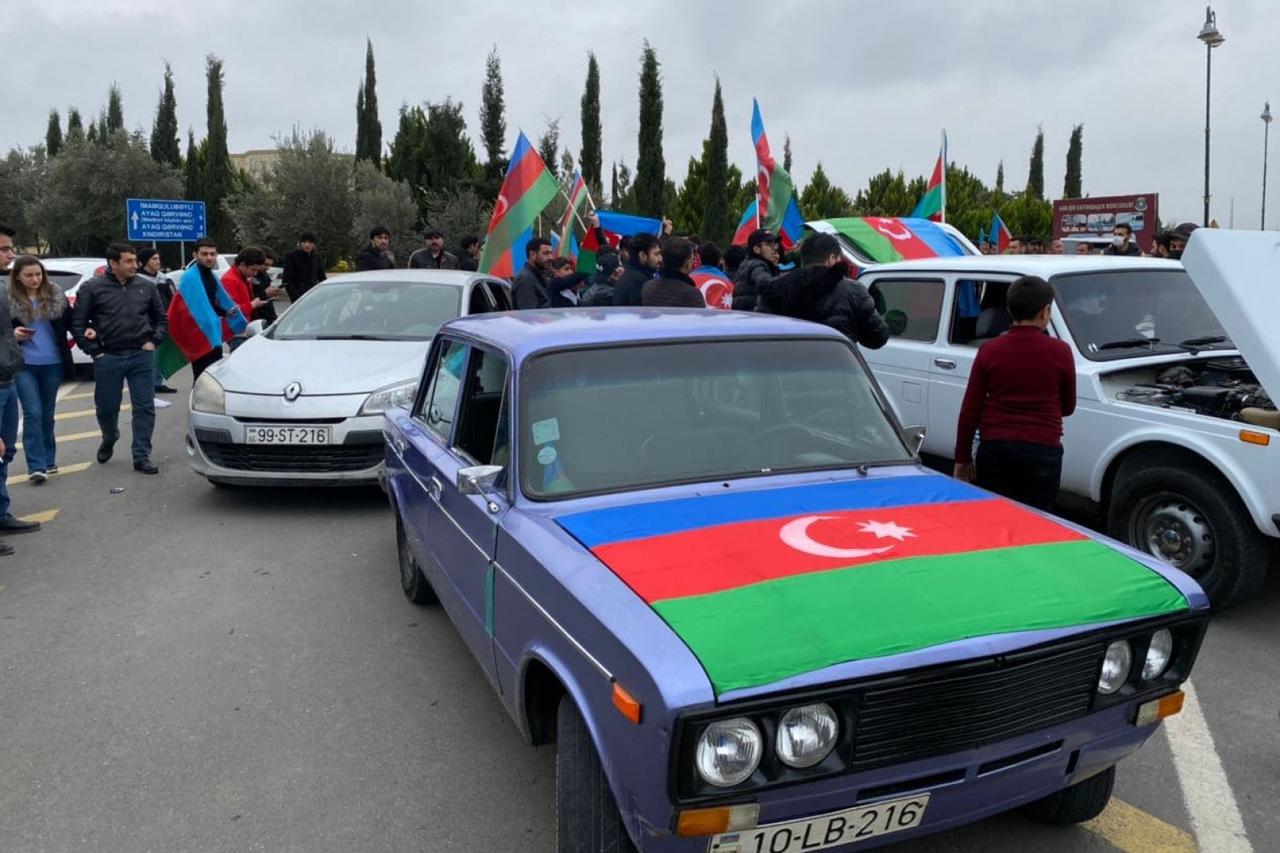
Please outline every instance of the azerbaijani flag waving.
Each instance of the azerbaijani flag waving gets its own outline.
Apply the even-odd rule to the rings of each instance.
[[[841,663],[899,654],[962,640],[1012,632],[1075,628],[1182,611],[1190,606],[1180,590],[1160,574],[1127,555],[1050,517],[950,478],[924,473],[795,486],[769,487],[589,510],[557,517],[556,522],[653,609],[697,657],[718,695],[760,686]]]
[[[836,232],[850,241],[858,251],[873,263],[889,263],[905,260],[961,256],[970,253],[940,225],[925,219],[886,217],[846,217],[825,220]]]
[[[788,250],[797,244],[802,237],[804,222],[798,207],[796,190],[789,173],[772,157],[757,99],[753,99],[752,137],[757,157],[757,184],[758,218],[760,226],[776,233],[784,250]]]
[[[240,308],[213,274],[208,273],[215,283],[214,296],[217,307],[211,302],[203,281],[199,265],[193,263],[186,270],[180,279],[176,293],[167,310],[168,336],[156,353],[163,377],[171,376],[187,363],[220,348],[225,340],[245,329],[247,321]]]
[[[746,246],[751,233],[759,228],[758,199],[753,199],[746,209],[737,226],[730,245],[737,246]]]
[[[922,218],[938,222],[945,222],[946,210],[946,183],[947,141],[945,129],[942,134],[942,143],[940,153],[924,194],[911,214],[912,218]]]
[[[595,215],[599,222],[599,228],[589,229],[582,242],[577,255],[577,272],[594,273],[597,269],[597,259],[599,252],[607,246],[615,249],[620,246],[622,240],[640,233],[660,234],[662,223],[660,219],[613,211],[596,210]]]
[[[524,243],[531,239],[533,223],[560,191],[557,182],[525,135],[521,131],[494,208],[479,265],[479,271],[501,277],[512,277],[524,262]]]
[[[997,212],[994,212],[989,239],[992,244],[996,247],[997,254],[1003,254],[1008,248],[1012,239],[1011,233]]]
[[[577,254],[570,249],[576,247],[573,231],[574,220],[581,218],[581,210],[588,201],[588,190],[580,171],[574,171],[571,188],[568,194],[568,206],[557,225],[556,232],[558,236],[558,257],[570,257]]]

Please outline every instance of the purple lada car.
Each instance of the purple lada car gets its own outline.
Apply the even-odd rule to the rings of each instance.
[[[1187,575],[1075,526],[924,469],[917,458],[918,432],[898,425],[854,346],[832,329],[779,317],[695,310],[575,310],[494,314],[455,320],[440,329],[413,405],[385,416],[387,484],[396,515],[401,581],[410,600],[443,606],[528,741],[557,744],[556,820],[559,851],[673,851],[777,853],[869,847],[943,830],[1020,806],[1049,824],[1094,818],[1109,802],[1117,763],[1148,740],[1163,718],[1175,713],[1209,618],[1206,597]]]

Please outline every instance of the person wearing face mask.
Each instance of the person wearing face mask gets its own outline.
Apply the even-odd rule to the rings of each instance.
[[[1184,222],[1175,227],[1170,233],[1168,255],[1169,259],[1180,260],[1186,245],[1192,234],[1199,226],[1191,222]]]
[[[1114,227],[1112,242],[1104,249],[1103,254],[1110,256],[1127,256],[1134,257],[1143,255],[1141,250],[1133,239],[1132,227],[1127,223],[1119,223]]]
[[[778,236],[766,229],[758,229],[749,236],[747,246],[747,258],[737,270],[734,280],[733,310],[756,311],[757,299],[763,288],[777,279],[780,273],[778,266],[780,256]]]

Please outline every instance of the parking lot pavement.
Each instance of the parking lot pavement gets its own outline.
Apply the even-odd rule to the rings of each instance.
[[[58,423],[60,474],[41,487],[26,485],[21,451],[9,473],[14,512],[44,521],[44,531],[10,539],[19,552],[0,561],[0,845],[6,851],[78,850],[549,851],[553,848],[553,750],[526,747],[443,612],[406,603],[398,589],[391,518],[380,492],[214,489],[188,470],[183,448],[185,393],[157,415],[156,478],[133,473],[125,456],[98,466],[90,384],[64,387]],[[1280,645],[1273,628],[1280,603],[1280,574],[1257,602],[1214,618],[1194,680],[1203,729],[1181,719],[1120,768],[1115,801],[1100,819],[1080,828],[1045,828],[1014,814],[892,848],[904,851],[1158,851],[1225,850],[1273,850],[1280,826],[1272,805],[1280,796],[1274,761]],[[1242,833],[1232,828],[1232,804],[1240,815]]]

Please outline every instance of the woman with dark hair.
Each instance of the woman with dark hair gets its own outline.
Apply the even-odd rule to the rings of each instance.
[[[68,337],[70,310],[63,294],[49,279],[41,262],[33,256],[25,255],[16,259],[11,270],[7,296],[10,315],[23,351],[25,365],[15,378],[15,387],[24,416],[23,445],[27,461],[28,481],[37,485],[46,482],[49,473],[57,472],[54,430],[56,394],[62,379],[71,366],[71,355]]]

